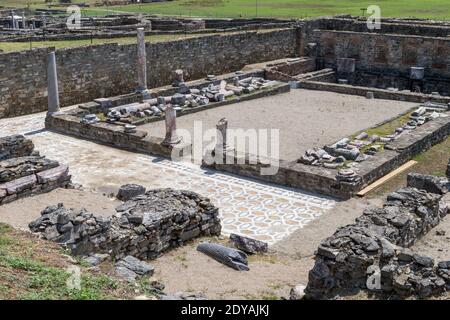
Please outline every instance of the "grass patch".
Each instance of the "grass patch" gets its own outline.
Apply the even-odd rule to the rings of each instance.
[[[450,137],[444,140],[444,141],[417,155],[412,159],[418,162],[415,166],[393,178],[374,191],[368,194],[369,197],[378,197],[384,195],[397,189],[405,186],[407,173],[414,172],[424,174],[428,174],[440,176],[444,176],[449,159],[450,151]]]
[[[80,288],[67,285],[74,278],[68,267],[72,266],[66,259],[58,246],[46,241],[36,239],[32,235],[17,231],[6,225],[0,223],[0,299],[63,300],[90,300],[124,298],[134,296],[134,289],[127,283],[123,283],[108,275],[99,272],[94,274],[90,269],[83,266],[78,266],[80,271]]]
[[[406,124],[410,119],[411,114],[412,115],[413,111],[409,111],[394,119],[385,122],[377,126],[364,130],[358,132],[351,136],[350,139],[356,139],[354,138],[360,134],[360,133],[365,132],[370,136],[375,135],[381,136],[385,136],[393,134],[397,128],[401,127]],[[413,108],[416,109],[418,108]]]
[[[343,14],[362,15],[361,8],[366,8],[370,5],[377,4],[381,9],[382,17],[410,17],[440,19],[450,19],[450,2],[446,0],[383,0],[376,3],[369,0],[290,0],[211,0],[183,0],[126,5],[105,7],[96,7],[92,6],[99,0],[85,0],[81,1],[90,4],[90,8],[82,8],[82,15],[102,15],[124,13],[143,13],[176,16],[228,17],[242,17],[246,18],[261,17],[296,18],[314,17],[328,15]],[[44,0],[2,0],[1,5],[24,7],[29,3],[31,8],[43,8],[48,7]]]

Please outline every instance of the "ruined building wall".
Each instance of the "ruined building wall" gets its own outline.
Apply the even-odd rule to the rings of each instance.
[[[327,18],[322,18],[306,21],[311,28],[326,30],[365,32],[388,34],[395,34],[412,35],[432,37],[445,37],[450,35],[450,25],[445,25],[441,22],[437,23],[433,23],[424,21],[411,21],[400,19],[382,19],[381,22],[380,29],[369,30],[367,27],[367,22],[365,19],[351,18],[344,18],[331,17]]]
[[[233,34],[208,36],[168,42],[152,43],[147,44],[148,82],[151,87],[161,86],[171,83],[173,69],[182,68],[186,73],[186,80],[198,79],[210,74],[219,74],[237,70],[248,64],[277,59],[295,55],[295,48],[296,34],[293,28],[273,31],[237,33]],[[61,105],[65,106],[88,101],[99,97],[123,94],[133,91],[136,86],[136,45],[127,45],[107,44],[94,46],[57,50],[56,55],[59,80]],[[47,110],[46,76],[46,62],[49,49],[44,48],[29,51],[0,54],[0,118]]]
[[[387,34],[359,33],[353,32],[314,30],[315,42],[319,43],[318,56],[324,67],[336,68],[338,58],[354,58],[356,62],[356,72],[370,74],[374,76],[392,77],[398,80],[402,79],[409,80],[410,67],[418,66],[425,67],[425,79],[435,90],[444,91],[450,82],[450,38],[428,37]],[[373,83],[364,83],[365,79],[370,82],[372,77],[362,76],[358,80],[360,85],[376,85]]]

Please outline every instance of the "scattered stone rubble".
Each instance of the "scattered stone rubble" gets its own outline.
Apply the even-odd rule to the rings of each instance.
[[[0,138],[0,205],[4,204],[29,195],[48,192],[59,187],[67,187],[70,183],[71,178],[68,167],[64,165],[60,165],[57,161],[50,160],[39,154],[34,148],[32,141],[20,135],[16,135],[3,138]]]
[[[303,156],[297,161],[306,165],[321,166],[330,169],[340,169],[345,168],[353,170],[357,170],[357,163],[363,162],[389,146],[389,142],[391,142],[413,130],[427,122],[440,117],[446,117],[447,106],[435,103],[427,102],[414,111],[411,115],[409,121],[402,126],[396,129],[394,133],[381,137],[377,135],[370,135],[365,132],[359,134],[353,138],[344,138],[337,142],[331,145],[307,150]],[[337,180],[346,180],[346,174],[351,175],[349,171],[344,172],[347,173],[338,174]]]
[[[178,88],[178,92],[171,96],[160,96],[156,98],[145,99],[140,103],[138,102],[111,108],[105,110],[106,121],[111,123],[118,122],[129,122],[134,118],[142,118],[154,116],[162,116],[169,104],[177,111],[207,105],[212,102],[223,102],[227,98],[233,96],[239,96],[245,94],[249,94],[255,91],[272,87],[280,82],[267,80],[259,77],[249,77],[244,79],[234,78],[233,83],[228,83],[223,80],[218,84],[211,83],[207,86],[200,89],[190,88],[184,83],[182,70],[175,70],[176,77],[172,85]],[[95,123],[101,121],[94,115],[88,115],[83,118],[83,123]]]
[[[41,212],[41,217],[29,224],[31,231],[40,233],[45,239],[57,242],[69,248],[73,255],[88,256],[95,253],[109,253],[113,259],[120,259],[129,255],[139,259],[154,259],[170,248],[178,246],[189,240],[199,236],[219,235],[221,230],[220,220],[218,216],[218,209],[208,199],[190,191],[181,191],[170,189],[155,189],[135,197],[116,208],[117,213],[111,217],[105,217],[97,216],[84,209],[67,209],[61,204],[50,206]]]
[[[154,272],[154,267],[147,263],[139,260],[132,256],[127,256],[115,264],[115,271],[122,277],[131,282],[135,281],[136,278],[140,276],[152,276]]]
[[[446,192],[449,184],[448,179],[411,173],[408,179],[408,186],[390,194],[383,208],[370,208],[365,210],[362,216],[356,219],[356,223],[338,229],[335,234],[322,242],[316,253],[315,264],[309,275],[309,280],[306,290],[306,297],[314,299],[332,298],[337,296],[355,293],[360,290],[369,290],[375,293],[401,298],[417,296],[422,298],[440,294],[450,288],[450,261],[435,263],[432,258],[415,253],[408,249],[419,238],[435,227],[448,212],[450,203],[450,194]]]

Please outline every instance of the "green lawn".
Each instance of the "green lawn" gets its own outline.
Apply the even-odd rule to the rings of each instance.
[[[66,48],[83,46],[87,45],[91,45],[91,39],[87,39],[85,40],[74,40],[54,41],[50,41],[32,42],[31,46],[34,48],[45,47]],[[172,40],[182,39],[208,35],[210,34],[190,35],[172,35],[156,35],[146,36],[146,41],[151,42],[171,41]],[[6,52],[21,51],[30,49],[30,42],[0,42],[0,50]],[[93,39],[92,44],[103,44],[108,43],[131,44],[136,43],[136,37],[125,37],[123,38],[115,38],[97,39]]]
[[[137,12],[170,15],[221,17],[253,17],[257,15],[261,17],[296,17],[310,17],[339,14],[346,14],[361,15],[361,9],[371,5],[377,5],[381,7],[382,17],[411,17],[445,19],[450,19],[450,0],[380,0],[376,1],[356,0],[177,0],[173,1],[138,5],[114,6],[109,8],[109,12]],[[24,5],[29,1],[33,7],[45,5],[43,0],[4,0],[1,5]],[[91,8],[82,9],[86,15],[103,15],[107,12],[106,7]],[[92,3],[97,1],[91,0],[85,0],[84,2]]]

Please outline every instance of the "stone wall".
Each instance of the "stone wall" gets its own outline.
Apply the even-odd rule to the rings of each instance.
[[[169,42],[147,43],[147,54],[148,82],[151,87],[161,86],[172,82],[173,70],[180,68],[184,70],[186,80],[198,79],[210,74],[219,74],[237,70],[248,64],[277,59],[295,55],[295,48],[292,44],[296,41],[294,28],[272,31],[248,32],[200,37]],[[136,88],[136,45],[127,45],[107,44],[68,49],[57,50],[56,55],[58,70],[61,105],[65,106],[92,100],[100,97],[113,96],[130,92]],[[0,118],[26,114],[47,110],[46,75],[46,59],[50,48],[28,51],[0,54]]]
[[[448,179],[414,174],[408,177],[408,186],[388,195],[385,205],[381,208],[367,208],[361,217],[357,218],[355,223],[338,229],[334,235],[324,240],[320,245],[316,253],[315,264],[310,272],[306,293],[308,298],[319,299],[354,294],[361,290],[369,290],[375,293],[400,298],[416,295],[422,298],[442,293],[450,288],[450,262],[444,261],[435,265],[433,259],[407,249],[439,223],[448,214],[449,197],[443,196],[447,191]]]
[[[327,30],[362,32],[367,32],[389,34],[395,34],[414,35],[430,37],[445,37],[450,35],[450,25],[442,23],[420,20],[386,19],[381,19],[381,29],[368,30],[367,25],[367,19],[354,17],[330,17],[328,18],[321,18],[308,22],[311,28]]]
[[[416,66],[425,67],[425,79],[430,78],[438,80],[450,82],[450,38],[444,38],[387,34],[361,33],[342,31],[334,31],[316,30],[314,33],[315,42],[319,43],[318,55],[323,61],[324,67],[329,67],[336,68],[338,58],[352,58],[356,60],[356,70],[377,72],[380,74],[389,74],[409,78],[410,68]]]
[[[21,135],[15,135],[11,136],[8,136],[0,138],[0,161],[18,157],[28,156],[31,155],[34,149],[34,145],[32,141],[28,139]]]
[[[135,197],[116,208],[116,214],[110,217],[102,217],[93,215],[85,210],[67,209],[61,204],[54,206],[50,206],[41,212],[41,217],[29,224],[31,231],[41,233],[45,239],[59,243],[68,247],[73,255],[88,255],[94,253],[109,253],[113,259],[119,259],[129,255],[142,259],[154,259],[170,248],[178,246],[191,239],[201,236],[207,236],[220,235],[221,229],[218,209],[208,199],[190,191],[167,189],[155,189]]]

